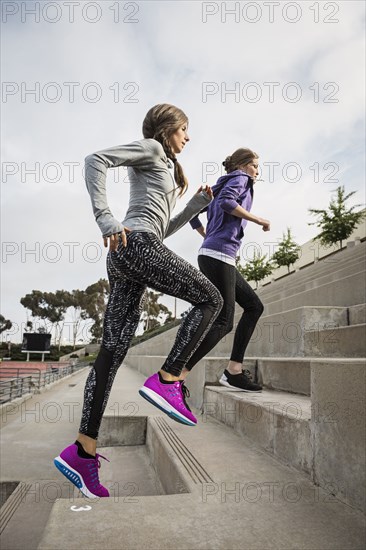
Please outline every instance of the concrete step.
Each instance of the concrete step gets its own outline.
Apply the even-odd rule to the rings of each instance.
[[[346,327],[337,327],[330,329],[325,329],[317,331],[309,331],[304,334],[304,349],[310,353],[313,357],[341,357],[358,358],[366,356],[366,324],[359,324]]]
[[[366,360],[362,359],[349,361],[329,359],[314,359],[311,364],[312,442],[313,460],[313,471],[312,478],[314,482],[323,486],[328,483],[334,483],[342,494],[344,499],[366,512],[366,482],[365,475],[366,449],[365,445],[366,437]]]
[[[38,550],[58,550],[62,548],[73,548],[77,541],[77,548],[95,550],[101,548],[137,550],[148,545],[159,550],[184,549],[224,550],[228,549],[245,550],[272,548],[308,550],[359,550],[363,543],[365,520],[361,513],[342,503],[331,493],[313,485],[307,477],[283,464],[255,447],[247,437],[240,437],[207,415],[192,429],[167,420],[172,438],[182,446],[182,450],[175,445],[175,457],[185,471],[184,461],[177,459],[180,454],[195,458],[211,479],[199,479],[189,493],[138,497],[126,502],[120,499],[83,500],[83,510],[75,513],[66,499],[59,499],[54,505]]]
[[[301,356],[312,355],[311,349],[309,352],[304,351],[304,334],[312,328],[318,331],[328,327],[333,328],[366,323],[366,303],[361,303],[347,307],[343,305],[307,305],[269,314],[272,304],[265,306],[265,311],[258,323],[248,348],[248,356]],[[130,349],[127,355],[126,362],[131,357],[135,355],[161,356],[169,354],[175,339],[178,326],[168,331]],[[209,356],[225,356],[230,355],[234,336],[234,332],[228,335],[210,352]],[[234,329],[239,321],[243,310],[237,307],[234,319]],[[333,289],[326,288],[328,295]]]
[[[265,315],[277,314],[286,311],[296,309],[303,306],[314,307],[320,306],[337,307],[352,307],[366,302],[366,295],[364,282],[365,274],[364,262],[366,242],[352,249],[342,251],[318,263],[259,289],[258,294],[265,306]],[[177,332],[178,326],[168,331],[130,349],[128,355],[168,355]],[[353,318],[350,311],[350,324],[359,324],[364,321],[365,313],[360,312]],[[237,321],[241,314],[241,310],[237,307],[235,320]],[[253,350],[252,355],[263,354]],[[222,353],[227,354],[227,348]],[[359,270],[352,273],[359,266]],[[215,351],[215,355],[222,354]],[[323,284],[319,284],[318,278]],[[279,352],[279,356],[284,354]]]
[[[352,275],[361,271],[366,271],[366,264],[364,259],[358,259],[358,260],[346,265],[341,269],[337,266],[333,271],[324,270],[324,275],[318,276],[311,274],[301,282],[296,280],[292,281],[289,279],[287,284],[281,289],[274,289],[273,292],[269,293],[265,296],[265,300],[266,304],[289,297],[299,293],[322,285]]]
[[[244,363],[244,368],[250,371],[253,380],[258,382],[268,389],[309,396],[310,394],[310,376],[311,358],[295,358],[281,357],[277,358],[261,357],[246,357]],[[216,357],[206,357],[193,369],[187,380],[188,387],[192,396],[192,403],[198,408],[202,409],[204,386],[215,385],[220,387],[219,380],[223,371],[227,366],[228,362],[228,358]],[[202,393],[197,391],[200,380],[194,378],[195,372],[205,374],[205,380],[201,383]]]
[[[344,271],[347,267],[351,270],[362,271],[365,267],[366,245],[361,252],[356,256],[344,257],[343,259],[332,256],[328,259],[323,260],[315,264],[312,264],[300,270],[292,271],[279,279],[277,279],[270,284],[260,288],[260,292],[267,296],[272,294],[272,292],[279,292],[295,286],[299,286],[321,279],[329,274],[339,271],[339,272]],[[357,266],[361,267],[357,270]]]
[[[310,278],[315,279],[328,273],[332,273],[336,269],[341,269],[349,265],[359,261],[363,262],[365,260],[366,252],[366,241],[351,249],[345,249],[322,259],[322,260],[304,267],[297,271],[286,274],[282,277],[264,286],[259,289],[260,294],[264,296],[272,293],[275,289],[284,290],[288,285],[297,284],[301,284]]]
[[[300,357],[312,355],[311,348],[307,348],[305,344],[305,333],[311,330],[318,331],[328,327],[347,326],[349,317],[345,307],[338,307],[320,306],[316,307],[304,306],[290,310],[268,315],[264,313],[259,320],[247,349],[247,355],[252,356]],[[234,330],[217,345],[211,353],[217,355],[230,355],[235,334]],[[240,319],[241,313],[236,318],[235,328]]]
[[[249,437],[255,444],[282,460],[286,464],[310,475],[312,462],[310,434],[311,402],[308,396],[293,395],[283,392],[266,390],[255,394],[233,391],[225,387],[206,386],[204,400],[204,415],[211,416],[220,422],[233,429],[235,433]]]
[[[249,370],[253,379],[263,384],[270,389],[275,389],[303,395],[310,395],[310,368],[311,358],[294,358],[282,357],[276,358],[258,357],[245,357],[244,368]],[[190,403],[201,411],[203,403],[204,388],[208,385],[219,385],[219,380],[223,372],[227,368],[229,357],[217,357],[205,356],[192,370],[187,380],[187,385],[190,392]],[[142,373],[147,377],[159,370],[164,360],[164,356],[132,356],[126,364],[130,368]],[[108,431],[113,430],[113,426],[109,426]]]
[[[335,358],[319,359],[315,357],[301,358],[292,358],[285,357],[281,358],[256,358],[258,381],[266,388],[272,390],[276,390],[310,396],[311,392],[311,374],[314,367],[322,364],[325,360],[328,365],[333,365],[335,369],[340,368],[347,370],[358,369],[360,364],[365,360],[354,358]]]
[[[66,497],[70,492],[70,487],[64,486],[54,481],[40,478],[41,479],[31,482],[19,482],[14,490],[0,510],[0,524],[1,548],[5,550],[16,550],[26,548],[30,550],[35,550],[38,546],[47,523],[53,505],[57,497],[62,494]]]
[[[300,292],[290,297],[266,304],[266,314],[273,314],[303,306],[344,306],[346,307],[366,303],[365,272],[361,271],[350,276],[342,278],[320,286],[316,288]]]
[[[361,321],[365,318],[366,304],[348,307],[320,306],[314,307],[306,306],[268,315],[263,315],[259,320],[247,349],[247,355],[253,357],[299,357],[316,356],[359,357],[364,356],[364,345],[362,341],[356,341],[341,337],[342,333],[349,335],[353,334],[363,336],[363,323],[351,325],[350,322]],[[234,330],[219,342],[208,356],[230,356],[235,335],[235,329],[243,311],[235,316]],[[320,345],[319,351],[314,351],[314,344]],[[322,349],[323,343],[328,345]],[[342,332],[341,328],[349,329]]]
[[[328,328],[332,329],[341,326],[347,326],[355,324],[361,324],[366,322],[366,304],[358,304],[350,307],[340,306],[306,306],[268,315],[264,313],[258,323],[248,348],[248,356],[287,356],[291,357],[312,355],[311,350],[306,351],[304,342],[305,333],[313,329],[319,331]],[[168,355],[174,342],[177,331],[177,327],[130,349],[126,358],[128,364],[133,356],[159,356]],[[209,356],[228,356],[231,352],[235,329],[242,314],[242,309],[237,309],[234,320],[234,330],[217,344],[209,354]],[[151,371],[140,371],[146,374]]]
[[[351,360],[326,358],[321,359],[313,358],[310,363],[311,397],[301,396],[275,391],[265,391],[255,394],[227,390],[221,387],[205,386],[205,414],[213,417],[231,428],[240,435],[248,436],[255,443],[293,467],[301,469],[310,474],[313,480],[324,487],[326,483],[334,484],[347,502],[355,504],[362,510],[366,510],[365,447],[364,443],[366,436],[365,429],[366,359]]]
[[[266,389],[282,391],[291,394],[310,396],[311,384],[311,365],[319,360],[316,356],[303,358],[277,357],[245,357],[244,367],[250,371],[253,379],[263,385]],[[190,393],[189,403],[199,410],[203,410],[204,392],[206,386],[213,385],[220,387],[219,380],[228,363],[228,357],[211,357],[207,356],[199,362],[190,374],[187,383]],[[159,369],[164,358],[162,355],[148,358],[144,356],[133,356],[128,363],[129,368],[138,370],[146,377]],[[345,368],[351,368],[359,364],[360,358],[343,358],[327,357],[328,364],[341,365]],[[116,431],[121,438],[121,430],[119,426],[115,428],[109,420],[107,431],[109,435],[108,444]],[[131,424],[138,421],[136,417],[131,419]],[[150,365],[145,369],[140,365]]]
[[[349,319],[349,325],[363,324],[366,323],[366,304],[357,304],[359,305],[354,305],[349,307],[348,309]]]
[[[213,484],[207,488],[211,493],[203,493],[201,500],[195,500],[189,495],[142,497],[135,506],[127,503],[113,503],[108,499],[102,499],[77,515],[72,513],[66,503],[60,500],[54,506],[43,538],[38,550],[59,550],[63,548],[73,548],[76,540],[79,550],[98,550],[103,547],[113,550],[138,550],[146,547],[162,550],[188,550],[255,550],[271,549],[324,550],[362,550],[364,543],[364,517],[338,502],[334,497],[307,485],[303,480],[279,481],[278,477],[267,479],[261,483],[256,480],[263,475],[255,474],[251,481],[240,481],[237,476],[233,481]]]

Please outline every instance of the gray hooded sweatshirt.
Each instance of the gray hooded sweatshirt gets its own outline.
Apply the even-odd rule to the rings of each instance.
[[[136,230],[152,232],[161,240],[174,233],[212,201],[205,191],[195,195],[178,215],[171,219],[172,214],[180,189],[175,183],[171,169],[173,165],[167,157],[161,144],[153,139],[143,139],[126,145],[122,145],[97,152],[86,157],[85,162],[85,179],[87,188],[90,195],[95,218],[104,237],[121,232],[124,225],[132,230]],[[130,199],[128,209],[124,219],[121,223],[115,219],[108,205],[106,195],[106,177],[107,169],[119,166],[127,166],[130,185]]]

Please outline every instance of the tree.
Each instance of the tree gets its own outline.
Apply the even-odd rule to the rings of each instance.
[[[163,293],[159,293],[149,290],[147,296],[142,314],[141,319],[144,325],[144,331],[149,331],[156,327],[172,320],[172,314],[168,308],[164,305],[158,302],[159,298],[164,295]]]
[[[44,313],[45,317],[50,321],[55,332],[54,339],[55,337],[55,345],[58,345],[58,349],[60,350],[62,335],[64,327],[65,316],[68,309],[72,303],[70,293],[64,290],[57,290],[55,293],[49,292],[44,293],[44,302],[47,304]]]
[[[30,310],[32,316],[51,323],[51,330],[47,330],[47,324],[43,327],[38,328],[38,332],[42,329],[45,333],[54,330],[55,345],[60,349],[62,335],[65,324],[65,316],[69,309],[72,320],[72,333],[73,347],[75,349],[82,322],[87,319],[91,319],[95,322],[90,330],[95,339],[100,339],[102,335],[102,322],[110,291],[109,284],[106,279],[101,279],[93,284],[88,286],[85,291],[77,289],[71,292],[64,290],[58,290],[54,292],[43,292],[38,290],[34,290],[29,294],[25,295],[20,301],[24,307]],[[27,321],[27,330],[29,326],[31,331],[33,327],[33,322]]]
[[[238,270],[243,276],[246,280],[250,281],[254,280],[256,283],[256,289],[258,289],[258,282],[266,277],[272,273],[273,267],[270,262],[266,260],[267,255],[259,256],[254,252],[254,256],[252,260],[248,262],[246,266],[244,267],[240,264],[240,260],[237,256],[236,261],[236,266]]]
[[[4,316],[0,314],[0,334],[5,331],[10,330],[12,326],[12,322],[9,320],[5,319],[5,317]]]
[[[81,324],[82,321],[88,319],[87,307],[88,297],[84,291],[77,289],[70,292],[70,305],[73,309],[72,314],[72,321],[73,351],[76,347],[76,342]]]
[[[336,197],[331,199],[328,211],[315,209],[308,209],[311,214],[319,216],[319,218],[316,222],[308,223],[308,225],[315,225],[323,230],[313,240],[319,240],[322,245],[327,246],[339,242],[341,249],[343,241],[349,237],[357,226],[366,215],[366,210],[354,212],[355,208],[362,206],[361,204],[355,205],[347,210],[345,202],[357,192],[351,192],[346,195],[344,186],[339,186],[336,190],[332,191],[337,193]]]
[[[291,233],[291,229],[287,227],[287,236],[283,232],[283,240],[278,244],[278,249],[272,256],[271,261],[275,261],[278,267],[287,266],[288,274],[290,271],[290,266],[294,264],[299,257],[299,253],[302,248],[294,242]]]
[[[44,293],[38,290],[32,290],[31,294],[27,294],[19,300],[20,302],[25,308],[30,310],[32,317],[42,319],[44,320],[45,316],[44,315],[45,311],[44,310],[45,306],[44,297]]]
[[[103,327],[103,320],[106,308],[110,293],[110,287],[108,281],[105,279],[100,279],[95,283],[88,286],[85,291],[85,306],[88,317],[94,321],[94,325],[90,328],[90,332],[93,337],[93,340],[97,341],[101,339]]]
[[[38,333],[42,329],[43,332],[51,332],[55,328],[55,344],[57,344],[60,350],[62,332],[64,323],[60,324],[64,320],[67,309],[70,307],[71,303],[70,293],[64,290],[58,290],[54,293],[50,292],[44,292],[37,290],[33,290],[32,293],[28,294],[20,300],[22,305],[31,311],[32,317],[38,318],[44,320],[46,326],[38,328]],[[49,329],[46,322],[48,320],[51,324],[51,328]],[[28,320],[27,326],[32,325]]]

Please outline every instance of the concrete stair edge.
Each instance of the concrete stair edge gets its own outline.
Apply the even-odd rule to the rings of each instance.
[[[299,287],[304,287],[305,291],[307,285],[316,286],[323,284],[322,282],[325,277],[329,277],[341,279],[348,274],[352,274],[355,272],[363,271],[366,269],[364,256],[352,261],[344,261],[341,266],[338,265],[336,270],[332,270],[329,274],[329,267],[324,267],[322,271],[315,274],[308,273],[306,277],[302,278],[298,277],[298,272],[292,274],[295,278],[291,281],[283,282],[281,286],[281,280],[275,281],[278,286],[271,289],[269,288],[264,292],[265,288],[261,289],[260,295],[266,298],[266,301],[270,300],[273,296],[278,295],[281,299],[281,294],[287,290],[290,291]]]
[[[268,303],[269,303],[289,297],[300,292],[313,289],[333,281],[342,279],[359,272],[366,271],[366,266],[364,261],[355,263],[350,267],[346,264],[342,269],[338,269],[330,273],[326,272],[322,275],[318,277],[314,277],[310,275],[302,282],[291,282],[291,284],[284,284],[280,287],[272,289],[272,292],[262,293],[257,294],[264,299]]]
[[[311,276],[316,276],[320,273],[321,277],[323,272],[327,270],[331,270],[335,262],[339,266],[340,265],[361,261],[365,258],[366,240],[358,247],[351,249],[344,249],[335,255],[328,256],[323,258],[319,261],[310,263],[297,270],[292,270],[289,274],[285,273],[280,277],[271,281],[266,281],[264,285],[259,287],[258,291],[264,295],[273,291],[276,286],[278,288],[282,285],[287,285],[291,278],[291,283],[296,278],[300,283],[309,277],[310,272],[312,272]],[[332,257],[336,261],[329,261]]]
[[[329,306],[334,305],[347,307],[366,302],[365,291],[363,286],[365,275],[365,271],[361,271],[347,277],[338,279],[315,288],[300,292],[291,296],[272,302],[266,304],[268,313],[275,313],[288,310],[303,305],[312,305],[315,303],[319,306]],[[349,294],[344,293],[345,285],[350,289]],[[361,289],[358,294],[357,289]]]

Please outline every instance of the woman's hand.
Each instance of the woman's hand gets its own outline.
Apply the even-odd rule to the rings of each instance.
[[[213,199],[213,193],[211,187],[208,185],[204,186],[200,186],[196,194],[198,194],[202,192],[206,192],[210,199]]]
[[[262,226],[262,230],[266,232],[269,231],[270,231],[270,221],[269,221],[265,219],[260,218],[260,225]]]
[[[110,235],[110,236],[103,237],[104,247],[108,247],[108,239],[109,241],[109,251],[116,251],[118,247],[119,243],[119,238],[120,236],[122,240],[122,244],[125,248],[127,245],[127,239],[126,232],[128,233],[132,230],[128,229],[130,228],[124,227],[122,231],[122,232]]]

